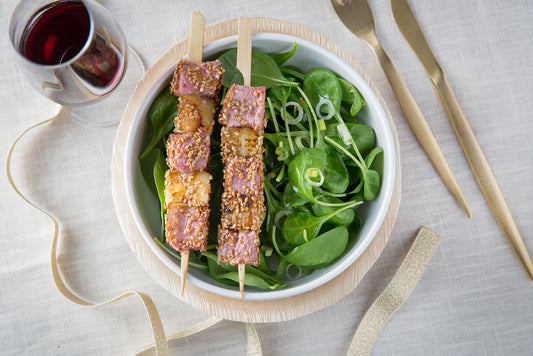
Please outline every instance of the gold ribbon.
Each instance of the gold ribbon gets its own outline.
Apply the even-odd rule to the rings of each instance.
[[[428,228],[422,227],[419,232],[408,253],[392,280],[382,293],[374,302],[364,316],[355,333],[347,354],[360,356],[369,354],[381,330],[391,316],[396,310],[408,297],[416,285],[421,276],[434,253],[440,241],[440,237]]]
[[[189,328],[173,334],[168,337],[165,334],[163,326],[157,309],[151,298],[145,293],[134,291],[129,291],[101,303],[91,303],[75,295],[66,285],[60,274],[57,259],[57,247],[59,236],[59,223],[52,215],[29,200],[22,193],[17,187],[11,175],[11,159],[14,148],[21,138],[27,133],[33,129],[48,123],[64,115],[68,114],[70,110],[65,107],[61,107],[58,113],[53,117],[40,122],[29,127],[22,132],[14,141],[9,149],[6,161],[6,173],[8,181],[15,192],[28,204],[48,217],[53,222],[54,230],[51,251],[50,262],[53,280],[58,291],[66,298],[70,301],[78,305],[86,307],[98,307],[116,302],[131,296],[135,296],[139,297],[143,304],[147,313],[152,330],[154,343],[143,350],[140,354],[145,354],[150,351],[155,350],[156,355],[168,355],[168,341],[189,336],[206,329],[223,320],[216,317],[212,317]],[[261,348],[258,336],[253,325],[249,322],[248,327],[248,355],[261,355]]]

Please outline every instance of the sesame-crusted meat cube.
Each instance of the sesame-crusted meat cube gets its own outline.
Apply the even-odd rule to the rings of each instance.
[[[227,156],[224,169],[224,190],[226,191],[233,190],[240,194],[251,196],[263,195],[264,181],[263,175],[264,165],[262,158],[252,157],[247,157]]]
[[[217,96],[222,84],[222,79],[224,71],[219,60],[208,62],[195,63],[185,60],[181,60],[177,65],[171,84],[171,91],[175,96],[190,95],[197,95],[202,97],[213,98]]]
[[[264,202],[264,195],[261,193],[257,195],[249,195],[241,194],[231,188],[230,190],[225,191],[222,195],[221,222],[221,227],[236,230],[254,230],[259,231],[261,226],[265,209]]]
[[[179,171],[183,173],[188,173],[194,171],[201,171],[205,169],[209,160],[210,148],[210,137],[209,133],[202,129],[194,132],[187,132],[179,134],[170,134],[167,141],[167,163],[170,169]]]
[[[217,245],[218,262],[227,263],[233,265],[244,264],[258,266],[260,262],[259,251],[260,242],[257,231],[239,230],[232,230],[219,227],[218,232],[218,247]]]
[[[172,205],[205,206],[209,206],[210,182],[212,178],[209,173],[203,172],[181,173],[182,172],[168,170],[165,174],[165,188],[164,192],[166,209]]]
[[[192,250],[196,250],[205,251],[207,245],[208,229],[209,207],[180,207],[171,205],[168,209],[165,215],[165,234],[167,243],[177,251]]]
[[[191,132],[196,131],[200,128],[204,128],[207,132],[211,133],[213,129],[214,123],[215,101],[211,99],[192,95],[184,95],[179,98],[179,106],[178,113],[174,121],[175,128],[174,132],[178,133],[181,132]]]
[[[263,135],[261,135],[255,130],[248,128],[222,127],[221,132],[221,138],[222,154],[224,158],[232,156],[245,157],[255,157],[262,158],[264,150],[263,143]]]
[[[250,87],[233,84],[228,90],[224,98],[223,107],[220,114],[219,121],[222,125],[229,127],[248,127],[262,131],[266,125],[265,112],[265,87]]]

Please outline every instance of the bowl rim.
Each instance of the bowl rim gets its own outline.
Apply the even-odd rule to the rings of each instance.
[[[340,274],[356,261],[362,254],[374,239],[387,213],[393,191],[395,178],[397,173],[395,167],[396,149],[392,132],[386,111],[375,92],[368,84],[366,79],[353,67],[336,54],[314,42],[292,35],[269,32],[253,33],[253,40],[265,39],[269,40],[280,38],[297,42],[318,50],[333,59],[361,81],[356,86],[360,91],[365,92],[365,101],[372,102],[372,106],[378,110],[380,120],[388,128],[384,134],[390,142],[388,154],[384,156],[384,172],[390,172],[383,176],[380,194],[384,196],[379,208],[377,216],[371,223],[369,230],[368,237],[355,244],[350,251],[345,252],[344,256],[328,271],[315,278],[311,279],[302,285],[272,291],[256,290],[246,291],[243,299],[254,300],[270,300],[290,297],[304,293],[323,285]],[[132,179],[133,164],[136,160],[132,160],[133,133],[140,120],[145,120],[145,114],[140,113],[147,110],[146,98],[151,95],[147,94],[136,110],[128,132],[125,149],[124,170],[126,197],[137,228],[150,248],[163,263],[178,275],[181,273],[179,265],[162,249],[153,240],[151,234],[144,223],[137,206]],[[239,291],[228,287],[221,287],[204,281],[188,273],[187,281],[209,292],[222,296],[236,299],[240,298]],[[204,53],[237,41],[237,35],[233,35],[217,39],[204,46]],[[172,72],[174,68],[170,68],[152,83],[150,90],[157,87],[156,94],[168,80],[168,72]]]

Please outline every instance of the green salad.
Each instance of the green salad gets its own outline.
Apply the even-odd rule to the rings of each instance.
[[[265,186],[264,190],[266,210],[261,229],[260,265],[257,267],[246,265],[245,285],[270,290],[283,288],[288,281],[300,278],[332,263],[344,253],[351,238],[355,239],[363,223],[356,210],[365,202],[376,198],[380,190],[381,178],[377,165],[383,153],[382,147],[376,146],[376,137],[373,129],[358,120],[357,115],[364,106],[364,99],[352,84],[327,69],[315,68],[303,72],[297,67],[285,65],[297,50],[296,42],[291,51],[285,53],[267,54],[257,50],[252,51],[251,86],[265,86],[267,95],[265,106],[268,122],[264,136]],[[164,228],[164,175],[167,169],[165,145],[167,137],[173,130],[178,108],[178,100],[166,86],[155,99],[147,113],[152,127],[150,141],[139,158],[142,173],[147,183],[159,197],[162,223],[160,236],[153,239],[170,255],[179,261],[180,255],[165,243]],[[213,177],[211,185],[209,243],[206,252],[190,251],[189,266],[207,271],[216,281],[229,285],[238,285],[238,267],[217,262],[217,229],[220,219],[221,198],[223,190],[223,167],[220,151],[220,125],[215,125],[211,140],[210,172]],[[218,56],[224,69],[222,98],[232,83],[243,84],[243,77],[236,67],[237,49],[230,49]]]

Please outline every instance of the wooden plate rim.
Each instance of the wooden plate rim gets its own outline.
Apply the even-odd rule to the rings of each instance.
[[[323,285],[308,292],[287,298],[263,301],[238,300],[213,294],[189,283],[184,296],[180,297],[180,278],[161,261],[157,257],[147,245],[136,226],[127,201],[124,185],[124,172],[123,165],[126,140],[133,118],[142,100],[157,79],[161,77],[167,69],[187,53],[187,40],[182,41],[171,48],[150,68],[138,84],[127,105],[115,137],[111,167],[113,199],[117,216],[127,242],[141,264],[150,276],[165,289],[190,305],[209,314],[226,319],[245,322],[275,322],[288,320],[300,317],[334,304],[352,291],[379,257],[387,242],[397,217],[400,199],[400,162],[398,138],[390,112],[378,90],[359,65],[346,51],[319,33],[294,23],[278,19],[256,17],[250,18],[254,32],[279,33],[301,38],[314,43],[334,53],[354,68],[371,87],[384,109],[392,131],[394,141],[396,158],[396,174],[391,201],[384,220],[376,236],[370,245],[354,263],[334,279]],[[211,25],[205,29],[205,44],[219,39],[237,34],[238,18]]]

